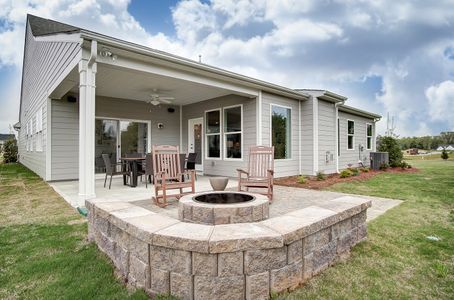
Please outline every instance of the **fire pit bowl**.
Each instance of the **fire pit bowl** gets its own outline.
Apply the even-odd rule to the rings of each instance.
[[[257,222],[268,218],[269,214],[269,203],[268,198],[262,195],[242,192],[228,192],[224,191],[220,192],[217,191],[184,196],[179,200],[179,218],[181,221],[193,223],[213,225],[239,223]]]

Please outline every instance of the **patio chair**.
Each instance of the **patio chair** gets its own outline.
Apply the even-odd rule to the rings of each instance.
[[[155,189],[155,195],[153,198],[155,204],[162,207],[167,205],[167,197],[171,196],[179,199],[182,195],[190,194],[195,192],[195,171],[182,171],[181,166],[179,150],[179,146],[163,145],[158,146],[154,145],[152,148],[153,162],[153,168],[154,174],[153,178]],[[168,190],[179,190],[180,193],[168,195]],[[183,180],[184,175],[189,174],[191,175],[189,180],[185,182]],[[183,188],[190,188],[190,192],[183,192]],[[164,200],[161,203],[160,199]]]
[[[146,154],[145,162],[144,171],[146,185],[146,189],[147,187],[148,182],[152,183],[151,179],[154,175],[153,166],[153,157],[151,153],[148,154]]]
[[[112,177],[115,175],[126,175],[126,177],[130,179],[131,174],[130,173],[125,166],[121,163],[112,163],[109,154],[102,154],[102,158],[104,162],[106,170],[106,174],[105,178],[104,187],[106,187],[106,184],[107,178],[110,174],[109,189],[111,189]],[[119,166],[120,164],[122,168],[121,171],[117,171],[117,166]]]
[[[186,166],[186,170],[195,170],[195,167],[198,154],[196,153],[189,153],[188,156]],[[195,173],[195,178],[197,181],[197,173]]]
[[[262,193],[265,195],[272,201],[273,197],[274,163],[274,147],[262,146],[254,146],[250,148],[248,163],[248,172],[241,169],[237,169],[239,178],[238,183],[238,191],[244,190],[249,192],[249,188],[258,188],[267,189],[266,193]]]

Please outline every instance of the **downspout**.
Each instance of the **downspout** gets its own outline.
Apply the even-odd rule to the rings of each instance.
[[[339,138],[339,134],[338,107],[344,104],[345,102],[346,101],[343,101],[335,103],[335,133],[336,147],[335,151],[336,157],[336,172],[339,173],[339,142],[340,144]]]

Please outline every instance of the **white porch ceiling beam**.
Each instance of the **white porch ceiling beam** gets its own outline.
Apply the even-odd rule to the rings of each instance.
[[[117,68],[123,68],[135,71],[154,74],[167,77],[173,78],[205,85],[216,88],[226,89],[246,97],[257,97],[258,93],[257,89],[248,88],[214,79],[191,73],[177,70],[154,64],[147,63],[123,57],[118,56],[116,60],[114,61],[108,58],[104,59],[98,59],[98,62],[107,65]]]

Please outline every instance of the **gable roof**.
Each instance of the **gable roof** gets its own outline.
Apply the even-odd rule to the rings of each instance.
[[[52,20],[43,18],[28,14],[27,16],[33,36],[39,36],[50,35],[60,33],[67,33],[80,32],[80,28],[69,25]]]
[[[348,106],[344,104],[339,106],[339,111],[341,111],[355,115],[361,116],[369,118],[377,119],[381,119],[381,115],[376,114],[366,111],[349,106]]]

